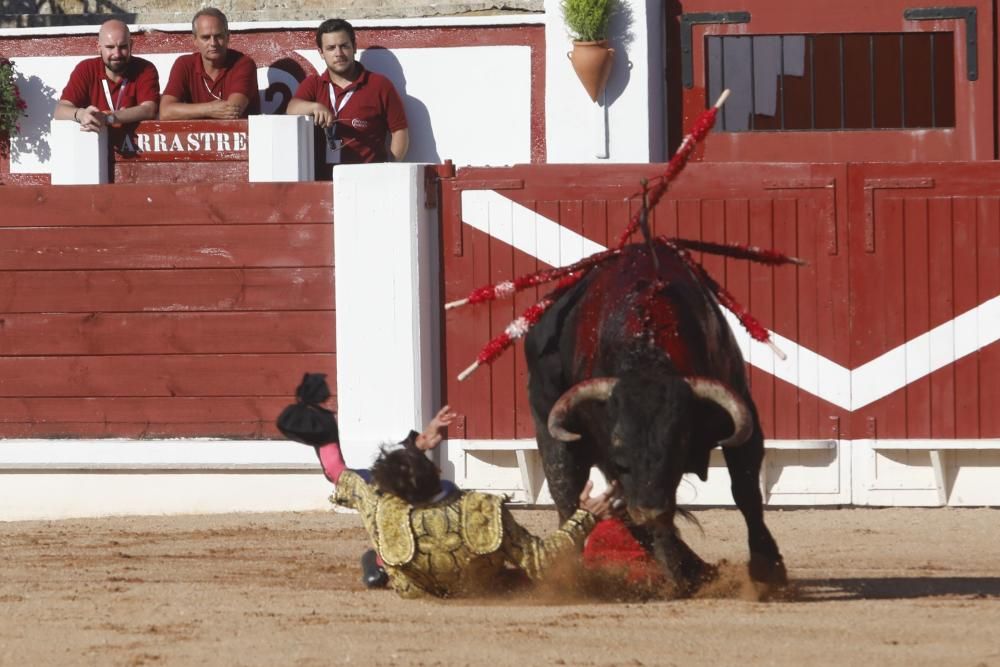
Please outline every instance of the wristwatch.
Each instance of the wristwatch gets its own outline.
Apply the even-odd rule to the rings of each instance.
[[[114,111],[106,116],[106,125],[111,126],[113,126],[117,121]]]

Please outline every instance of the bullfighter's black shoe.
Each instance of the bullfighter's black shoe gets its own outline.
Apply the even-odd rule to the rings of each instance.
[[[375,550],[368,550],[361,556],[362,578],[363,584],[369,589],[384,588],[388,585],[389,578],[384,568],[379,565]]]

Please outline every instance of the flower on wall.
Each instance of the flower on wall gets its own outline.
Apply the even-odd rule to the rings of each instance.
[[[0,58],[0,153],[6,155],[9,150],[9,139],[20,131],[19,121],[27,106],[21,96],[16,82],[17,72],[14,63],[6,58]]]

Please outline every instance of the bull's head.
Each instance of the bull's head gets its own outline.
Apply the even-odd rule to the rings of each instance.
[[[549,412],[548,429],[553,437],[564,442],[573,442],[582,436],[565,428],[573,412],[589,401],[604,402],[611,447],[601,449],[611,476],[619,479],[633,519],[638,523],[672,520],[675,508],[676,489],[692,455],[707,456],[706,446],[738,447],[748,440],[753,430],[753,420],[745,402],[723,383],[707,378],[686,378],[639,372],[626,374],[619,378],[595,378],[581,382],[564,393]],[[732,421],[732,430],[728,432],[723,413]]]

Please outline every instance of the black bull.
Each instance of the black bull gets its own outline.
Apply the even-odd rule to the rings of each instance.
[[[762,582],[784,584],[787,575],[777,546],[764,521],[759,475],[764,453],[762,430],[749,392],[741,353],[715,299],[674,252],[658,245],[656,264],[647,246],[631,245],[620,256],[595,267],[580,282],[564,291],[526,337],[525,349],[529,371],[529,396],[545,473],[559,514],[564,518],[573,513],[592,466],[597,466],[609,480],[620,481],[636,533],[682,590],[691,590],[716,573],[683,542],[674,525],[677,489],[684,472],[707,478],[710,450],[721,445],[730,476],[733,497],[747,524],[752,579]]]

